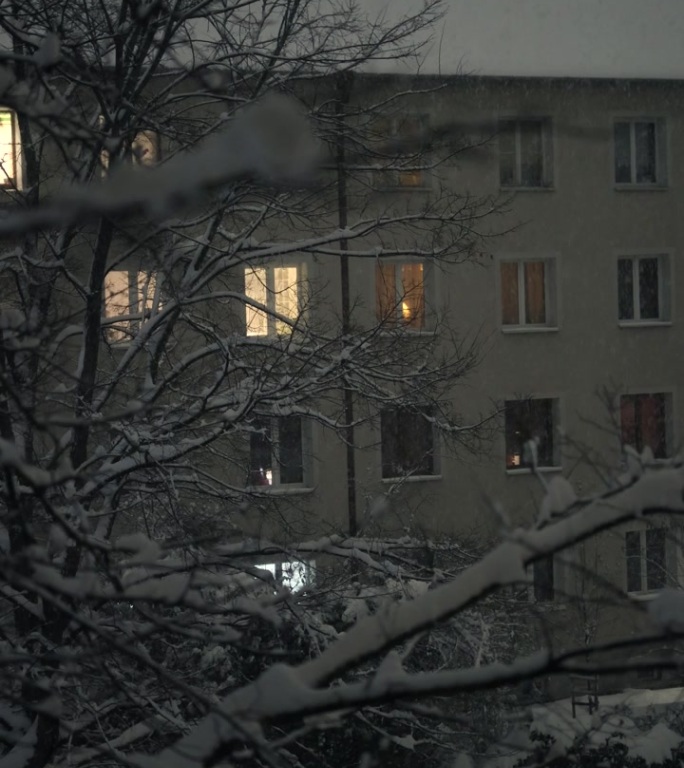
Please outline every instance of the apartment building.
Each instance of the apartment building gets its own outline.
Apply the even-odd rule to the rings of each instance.
[[[676,455],[681,447],[684,356],[679,342],[683,320],[679,299],[684,285],[680,257],[683,241],[684,180],[679,171],[683,155],[684,92],[679,81],[471,77],[445,79],[371,76],[359,86],[359,101],[371,93],[378,103],[393,92],[416,90],[399,112],[384,118],[386,136],[426,144],[428,155],[388,171],[372,167],[350,181],[349,226],[370,211],[419,210],[446,189],[492,200],[491,238],[479,258],[458,263],[404,256],[350,259],[351,292],[355,320],[362,324],[379,319],[404,328],[412,346],[438,333],[447,345],[454,331],[460,340],[478,338],[480,363],[453,391],[454,402],[465,423],[471,423],[500,408],[499,431],[476,451],[452,449],[425,418],[391,409],[357,430],[356,501],[362,531],[414,529],[430,535],[474,535],[486,540],[501,536],[507,516],[512,526],[535,520],[545,485],[558,475],[569,479],[580,497],[606,486],[627,464],[625,449],[658,460]],[[672,520],[656,524],[636,523],[535,568],[531,597],[547,607],[561,644],[600,638],[643,624],[644,607],[659,588],[684,579],[679,528]],[[255,441],[251,447],[256,469],[265,472],[273,493],[310,493],[314,508],[338,509],[337,525],[345,527],[344,506],[327,501],[345,499],[344,447],[313,432],[296,436],[283,418],[280,465]],[[262,302],[268,292],[280,313],[297,313],[295,275],[326,282],[334,310],[341,312],[338,267],[303,257],[299,264],[265,266],[261,275],[247,272],[246,292]],[[459,135],[470,147],[431,167],[429,136]],[[267,333],[266,322],[247,310],[248,333]],[[389,500],[380,522],[373,513],[378,496]],[[567,595],[586,598],[576,610],[567,607]],[[536,452],[537,473],[530,471],[531,451]]]

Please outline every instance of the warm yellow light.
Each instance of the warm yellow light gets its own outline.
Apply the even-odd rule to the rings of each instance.
[[[402,312],[402,317],[406,320],[412,319],[412,313],[411,308],[406,301],[402,301],[402,306],[401,304]]]

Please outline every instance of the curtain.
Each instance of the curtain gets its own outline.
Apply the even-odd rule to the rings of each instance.
[[[502,312],[502,321],[504,325],[517,325],[520,323],[519,310],[518,262],[501,262],[500,266],[501,288]]]
[[[405,264],[401,266],[402,291],[401,304],[401,313],[403,322],[409,327],[419,330],[424,327],[425,309],[425,303],[423,271],[423,265],[419,263]]]
[[[395,265],[390,263],[383,263],[379,262],[376,266],[376,312],[378,321],[382,322],[393,321],[396,317],[396,276]]]
[[[525,262],[524,267],[525,291],[525,322],[528,324],[544,324],[546,320],[545,289],[545,264],[542,260],[541,261]]]

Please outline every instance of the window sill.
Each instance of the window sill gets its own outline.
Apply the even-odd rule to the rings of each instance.
[[[534,472],[531,468],[523,467],[525,468],[505,469],[507,476],[529,475]],[[536,471],[544,474],[549,473],[558,473],[563,471],[563,466],[545,466],[543,467],[538,467]]]
[[[636,183],[614,183],[614,190],[620,192],[627,192],[634,191],[638,192],[643,191],[667,191],[670,187],[665,183],[644,184]]]
[[[410,475],[402,477],[386,478],[382,478],[382,484],[394,484],[402,482],[416,483],[419,482],[428,482],[439,481],[443,479],[441,474],[436,475]]]
[[[555,192],[557,188],[553,185],[541,185],[539,186],[500,186],[500,190],[505,193],[533,192],[534,193]]]
[[[514,335],[516,334],[545,333],[557,333],[559,329],[558,325],[551,326],[519,325],[503,325],[501,328],[502,333]]]
[[[655,600],[659,595],[661,590],[651,590],[649,591],[627,592],[628,599],[634,602],[647,602]]]
[[[263,485],[265,486],[248,486],[246,489],[247,492],[258,494],[262,494],[266,496],[293,496],[308,495],[313,493],[315,489],[312,487],[279,485],[271,486]]]
[[[424,193],[432,192],[432,188],[428,186],[383,186],[381,187],[374,187],[374,191],[377,193],[406,193],[404,192],[413,193],[415,192]]]
[[[632,328],[664,328],[672,326],[672,321],[668,320],[652,320],[650,321],[618,321],[618,327],[627,329]]]
[[[390,336],[395,336],[399,334],[410,337],[428,337],[430,338],[435,336],[435,330],[426,328],[424,329],[416,330],[398,323],[397,325],[384,327],[379,331],[379,335]]]

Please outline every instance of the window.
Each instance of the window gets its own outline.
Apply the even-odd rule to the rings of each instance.
[[[298,561],[260,564],[256,567],[270,572],[276,581],[288,589],[293,592],[298,591],[309,585],[313,582],[315,563],[306,561],[296,560]]]
[[[415,330],[425,329],[425,270],[423,263],[395,263],[378,261],[376,268],[376,312],[378,321],[392,325],[400,325]]]
[[[506,260],[500,262],[502,322],[503,326],[555,326],[555,259],[534,259],[532,260]]]
[[[306,453],[304,443],[304,425],[301,417],[292,415],[257,422],[253,425],[254,429],[250,436],[249,485],[254,487],[267,486],[303,485],[308,481],[305,463]]]
[[[429,476],[435,474],[434,430],[430,418],[431,410],[415,411],[404,408],[381,411],[381,457],[383,478],[400,478],[408,475],[419,476]]]
[[[646,446],[650,447],[655,458],[666,458],[668,451],[668,437],[667,433],[669,397],[663,393],[650,393],[644,394],[623,395],[620,399],[621,436],[623,445],[630,445],[640,453]]]
[[[296,266],[286,267],[249,267],[244,270],[245,294],[249,302],[245,306],[246,318],[246,336],[261,336],[284,335],[292,333],[293,325],[299,320],[301,305],[301,268]]]
[[[505,420],[506,468],[510,470],[532,466],[531,448],[528,443],[532,442],[536,445],[537,467],[552,467],[560,465],[555,437],[555,427],[558,420],[557,416],[558,406],[556,399],[532,399],[505,401]]]
[[[107,337],[111,343],[123,343],[130,341],[143,319],[151,313],[154,307],[157,280],[155,273],[142,271],[116,270],[106,273],[104,285],[104,312]]]
[[[14,113],[8,110],[0,110],[0,187],[7,188],[16,188],[20,187],[19,170],[19,147],[17,126]]]
[[[541,188],[549,187],[553,184],[552,169],[552,136],[550,119],[504,119],[499,122],[499,141],[500,183],[502,187]]]
[[[627,592],[649,591],[661,589],[666,586],[666,528],[650,528],[645,530],[625,532],[626,579]]]
[[[670,306],[669,295],[670,291],[669,260],[666,255],[651,255],[636,257],[621,257],[618,261],[618,313],[620,322],[638,322],[651,321],[662,322],[670,319]]]
[[[532,567],[533,579],[533,592],[535,601],[540,602],[554,601],[555,593],[554,564],[553,557],[546,557],[542,559],[534,562]]]
[[[428,127],[428,115],[423,115],[382,116],[374,120],[371,129],[371,138],[377,145],[375,156],[392,167],[375,171],[374,186],[381,189],[393,188],[398,189],[424,188],[427,184],[426,173],[421,167],[426,163],[422,156],[427,143]]]
[[[664,185],[666,181],[665,142],[665,124],[663,120],[649,119],[628,119],[614,122],[614,145],[615,161],[614,176],[616,184],[647,185]]]
[[[131,162],[135,166],[151,166],[156,164],[160,158],[160,142],[158,133],[151,130],[144,130],[137,133],[127,148],[127,152]],[[103,149],[100,154],[100,160],[104,174],[108,170],[110,163],[110,151],[107,149]],[[100,118],[100,128],[104,125],[102,118]]]

